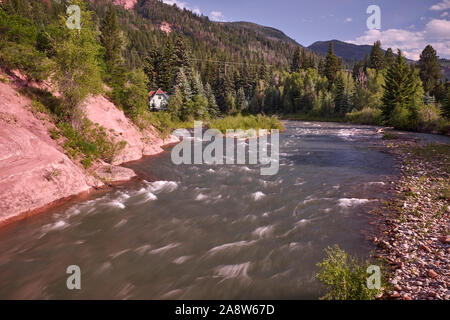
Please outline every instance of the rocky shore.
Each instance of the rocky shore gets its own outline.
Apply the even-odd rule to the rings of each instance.
[[[413,300],[450,300],[450,145],[437,144],[421,145],[415,139],[401,139],[395,140],[386,140],[382,142],[389,152],[393,153],[401,166],[401,174],[398,181],[393,182],[391,190],[393,196],[380,211],[379,235],[373,239],[378,248],[377,256],[386,262],[389,285],[383,298],[388,299]]]

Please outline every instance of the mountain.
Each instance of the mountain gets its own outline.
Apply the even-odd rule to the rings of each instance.
[[[277,29],[270,27],[259,25],[251,22],[240,21],[236,22],[224,23],[225,24],[229,24],[238,28],[243,29],[249,30],[257,34],[265,37],[270,40],[278,40],[299,46],[301,45],[281,31]]]
[[[330,42],[332,42],[334,47],[334,51],[337,56],[347,60],[356,60],[358,61],[364,59],[367,54],[370,54],[372,46],[368,45],[358,45],[352,44],[337,40],[333,40],[329,41],[318,41],[307,47],[310,50],[317,53],[326,55],[327,54]]]
[[[92,7],[99,17],[103,17],[106,5],[112,1],[119,6],[118,14],[121,28],[124,32],[127,38],[126,56],[130,66],[136,66],[141,64],[144,57],[152,48],[159,48],[165,43],[167,38],[172,38],[179,35],[183,35],[193,50],[194,57],[197,61],[206,60],[215,60],[235,62],[241,62],[246,61],[253,64],[260,64],[264,61],[276,68],[288,68],[295,47],[300,45],[279,30],[247,22],[218,22],[212,21],[206,16],[200,16],[186,9],[181,9],[174,5],[168,5],[159,0],[91,0]]]
[[[439,61],[441,68],[441,72],[443,75],[444,79],[450,79],[450,59],[448,59],[442,58],[444,59],[439,59]]]

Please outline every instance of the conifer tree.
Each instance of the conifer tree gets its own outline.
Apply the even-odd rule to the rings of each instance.
[[[244,90],[241,86],[237,92],[236,99],[236,108],[238,112],[245,110],[247,106],[247,103]]]
[[[121,32],[118,23],[117,17],[116,10],[114,5],[110,4],[106,13],[105,17],[102,22],[100,28],[101,34],[100,39],[102,44],[105,49],[105,53],[104,58],[106,63],[109,70],[110,71],[117,65],[122,63],[122,56],[121,52],[123,43]]]
[[[330,88],[332,84],[333,84],[340,66],[340,62],[338,58],[334,53],[333,44],[334,43],[330,42],[329,47],[328,53],[326,57],[324,69],[324,73],[327,78],[329,82]]]
[[[385,57],[382,49],[381,48],[381,43],[380,41],[376,41],[373,46],[370,55],[370,68],[375,69],[377,72],[385,68]]]
[[[389,121],[393,111],[396,107],[408,109],[413,102],[414,90],[415,88],[411,70],[406,63],[401,51],[399,49],[396,61],[388,70],[385,77],[385,83],[383,87],[385,91],[382,100],[383,104],[382,109],[382,114],[385,121]]]
[[[205,97],[207,98],[208,102],[208,112],[211,117],[216,117],[219,115],[219,111],[213,91],[209,83],[207,83],[205,87]]]
[[[159,87],[168,92],[172,93],[174,88],[173,83],[174,85],[174,79],[177,74],[175,74],[175,67],[174,69],[175,59],[173,50],[173,46],[170,40],[166,44],[162,57],[162,60],[160,64],[160,68],[158,73],[158,77]]]
[[[167,106],[167,110],[171,115],[173,119],[180,119],[181,117],[181,113],[183,106],[183,97],[181,92],[179,88],[177,86],[174,90],[174,92],[171,96],[169,102]]]
[[[148,84],[148,90],[155,90],[162,86],[160,82],[160,78],[159,77],[162,71],[161,66],[163,58],[160,52],[156,49],[152,49],[144,60],[144,67],[143,69],[149,81]]]
[[[177,75],[175,87],[179,89],[183,97],[183,102],[185,103],[190,100],[192,100],[193,95],[192,92],[191,86],[186,75],[184,71],[184,68],[182,68],[178,71],[178,75]]]
[[[395,64],[395,56],[391,48],[388,48],[385,54],[385,59],[386,67],[390,67],[394,62]]]
[[[301,57],[300,61],[301,61],[300,65],[301,69],[307,69],[309,66],[309,61],[307,57],[306,52],[304,48],[302,48],[301,53]]]
[[[420,61],[419,59],[418,65],[420,72],[420,77],[423,83],[423,86],[427,94],[433,94],[436,87],[438,83],[441,78],[440,67],[438,59],[436,52],[431,45],[427,45],[423,51],[420,56]]]
[[[447,90],[446,96],[441,105],[441,114],[445,119],[450,120],[450,87],[448,87]]]
[[[301,50],[299,46],[297,46],[294,53],[290,69],[291,73],[295,72],[299,72],[301,69],[302,58],[301,55]]]

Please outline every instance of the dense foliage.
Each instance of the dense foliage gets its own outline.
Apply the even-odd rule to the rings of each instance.
[[[448,131],[448,84],[437,74],[437,54],[431,46],[426,47],[417,65],[409,64],[399,52],[396,56],[390,48],[384,54],[380,42],[376,42],[365,59],[353,63],[351,72],[347,61],[342,61],[335,55],[332,41],[325,56],[319,56],[300,46],[277,30],[246,23],[219,23],[156,0],[140,0],[132,11],[112,5],[110,0],[76,1],[83,8],[82,27],[80,31],[66,29],[61,22],[67,16],[65,9],[73,1],[6,0],[1,3],[0,20],[0,62],[6,69],[20,68],[30,79],[43,80],[51,75],[62,92],[62,104],[68,120],[73,119],[75,110],[86,95],[101,90],[101,81],[107,85],[106,93],[116,105],[122,107],[128,116],[141,125],[151,119],[163,123],[205,119],[237,114],[299,114],[321,119],[345,119],[356,122],[391,125],[402,129],[440,131]],[[161,88],[170,94],[167,116],[148,116],[148,91]]]

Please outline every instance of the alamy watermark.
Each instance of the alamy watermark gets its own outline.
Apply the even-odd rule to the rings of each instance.
[[[367,283],[367,288],[371,290],[380,290],[381,288],[381,270],[380,266],[372,265],[367,268],[366,272],[371,275],[367,278],[366,285]]]
[[[371,14],[368,18],[366,24],[368,29],[371,30],[375,29],[380,30],[381,28],[381,10],[379,6],[377,5],[370,5],[367,9],[367,14]]]
[[[79,266],[75,265],[71,265],[67,267],[66,272],[66,273],[71,275],[66,279],[66,285],[69,290],[81,290],[81,270]]]
[[[255,165],[259,164],[267,167],[261,167],[260,170],[261,175],[276,175],[279,170],[279,129],[272,129],[270,132],[270,144],[269,141],[269,131],[265,129],[259,129],[258,131],[254,129],[245,130],[237,129],[227,129],[225,136],[218,129],[209,129],[203,132],[201,121],[194,121],[194,137],[187,129],[177,129],[172,133],[183,140],[173,148],[171,154],[172,162],[177,165],[185,164],[228,165],[242,165],[246,164]],[[204,147],[203,142],[211,142]],[[225,147],[225,158],[224,155],[224,145]]]

